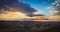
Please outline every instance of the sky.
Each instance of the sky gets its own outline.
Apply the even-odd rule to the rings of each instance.
[[[57,2],[57,0],[56,1],[55,0],[19,0],[19,1],[18,0],[0,0],[0,20],[20,20],[20,19],[24,19],[24,18],[30,18],[30,16],[32,16],[32,15],[36,15],[36,14],[40,16],[42,15],[51,15],[51,12],[53,10],[53,8],[56,8],[57,6],[60,6],[60,5],[55,4],[59,2],[60,3],[60,0]],[[57,12],[59,10],[60,11],[60,9],[57,8],[58,10],[54,11],[54,12]],[[60,15],[60,12],[59,12],[59,15]],[[52,13],[53,13],[53,12]],[[35,18],[35,17],[34,17]]]
[[[19,9],[22,9],[23,12],[26,12],[27,14],[32,14],[31,12],[33,12],[33,14],[44,14],[44,15],[49,15],[52,14],[53,12],[51,13],[51,11],[50,10],[52,10],[53,8],[56,8],[56,5],[54,3],[56,3],[57,0],[55,1],[55,0],[19,0],[19,1],[18,0],[6,0],[4,1],[4,0],[0,0],[0,10],[2,8],[7,10],[7,7],[13,7],[13,8],[17,9],[17,6]],[[36,12],[34,12],[36,10]],[[59,0],[60,3],[60,0]],[[21,10],[20,10],[21,13]],[[19,3],[19,2],[21,2]],[[18,4],[20,4],[18,5]],[[17,3],[18,3],[18,4]]]
[[[36,13],[36,14],[40,14],[49,15],[52,13],[49,12],[52,6],[54,7],[56,7],[51,4],[56,0],[21,0],[25,3],[31,4],[30,5],[30,6],[38,10]],[[51,6],[51,7],[50,8],[50,6]]]

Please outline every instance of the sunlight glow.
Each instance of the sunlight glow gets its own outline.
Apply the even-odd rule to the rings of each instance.
[[[24,13],[20,12],[8,12],[5,14],[0,14],[0,20],[19,20],[25,18],[29,18],[29,16],[26,16]]]

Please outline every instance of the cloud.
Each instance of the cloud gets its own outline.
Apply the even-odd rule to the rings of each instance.
[[[49,6],[51,7],[47,7],[47,9],[50,9],[54,6]]]
[[[41,14],[43,12],[39,9],[35,9],[38,10],[32,14]]]
[[[20,2],[17,0],[0,0],[0,13],[2,8],[3,9],[6,11],[9,11],[10,8],[12,8],[16,10],[18,10],[24,12],[28,14],[30,14],[36,11],[35,9],[30,6],[30,5],[26,3]]]
[[[51,9],[49,12],[54,15],[60,15],[60,0],[56,0],[51,4],[54,6],[48,7],[48,9]],[[55,6],[56,6],[56,8],[52,7]]]

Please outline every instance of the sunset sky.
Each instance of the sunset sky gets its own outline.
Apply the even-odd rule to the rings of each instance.
[[[57,15],[60,15],[60,10],[58,9],[58,6],[60,6],[59,4],[60,4],[60,0],[19,0],[19,1],[18,0],[0,0],[0,20],[20,20],[21,19],[29,18],[30,19],[31,17],[30,16],[33,16],[34,19],[37,18],[37,17],[35,17],[33,15],[38,15],[38,16],[41,16],[41,15],[47,15],[48,16],[48,15],[51,15],[52,13],[54,13],[54,14],[57,13]],[[57,10],[53,12],[51,11],[54,10],[55,8],[57,8]],[[58,17],[60,19],[59,17]],[[58,13],[59,12],[59,13]],[[38,17],[39,18],[39,17]],[[44,18],[44,17],[43,18]],[[50,17],[51,18],[51,17]],[[55,17],[54,18],[55,18]]]

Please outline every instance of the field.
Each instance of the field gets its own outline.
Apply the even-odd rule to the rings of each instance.
[[[49,22],[45,22],[39,21],[41,22],[29,21],[0,21],[0,32],[60,32],[60,23],[58,22],[51,22],[53,21]]]

